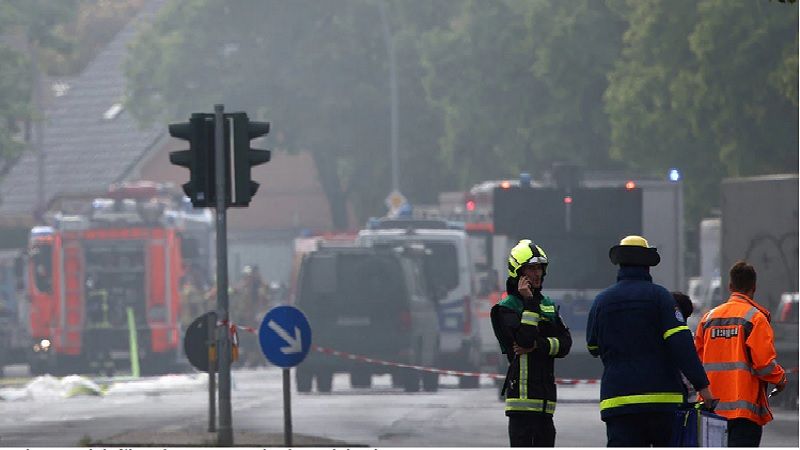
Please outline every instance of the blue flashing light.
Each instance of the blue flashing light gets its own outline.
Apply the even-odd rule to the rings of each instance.
[[[669,172],[668,177],[670,181],[675,182],[679,181],[681,178],[681,174],[678,169],[674,168],[673,168],[669,170]]]
[[[411,218],[413,215],[413,210],[412,206],[408,203],[405,203],[398,208],[396,217],[401,218]]]

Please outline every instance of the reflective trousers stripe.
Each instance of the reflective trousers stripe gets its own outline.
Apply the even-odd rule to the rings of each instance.
[[[679,404],[683,402],[683,395],[680,393],[649,393],[645,394],[622,396],[609,398],[601,401],[600,406],[601,411],[606,409],[629,405],[640,404],[663,403],[674,403]]]
[[[588,344],[587,349],[591,351],[592,350],[599,350],[599,346],[593,345],[589,345]]]
[[[556,402],[552,401],[547,401],[545,406],[545,401],[541,399],[520,399],[508,398],[506,401],[505,411],[510,411],[546,412],[544,413],[553,414],[556,408]]]
[[[550,348],[549,352],[549,356],[552,356],[557,355],[560,348],[560,343],[558,339],[557,338],[547,337],[548,340]]]
[[[717,405],[716,410],[719,411],[733,411],[739,409],[743,409],[749,411],[758,416],[765,416],[769,414],[769,409],[765,406],[760,406],[744,400],[737,400],[739,401],[725,402],[721,402]]]
[[[528,355],[523,353],[520,357],[520,374],[519,378],[520,382],[520,399],[523,400],[527,399],[528,395],[527,391],[528,387]]]
[[[524,324],[536,326],[538,325],[541,316],[537,313],[529,311],[523,311],[521,323]]]
[[[685,325],[675,327],[668,330],[664,332],[663,337],[665,340],[671,336],[672,335],[683,330],[689,331],[689,327]]]

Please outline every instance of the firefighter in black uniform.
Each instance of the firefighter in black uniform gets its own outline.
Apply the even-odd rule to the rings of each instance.
[[[554,358],[562,358],[568,354],[572,344],[571,335],[561,319],[557,306],[547,297],[542,295],[541,290],[548,262],[545,252],[537,245],[526,239],[521,241],[511,250],[508,262],[507,296],[491,308],[491,322],[502,351],[507,357],[510,364],[503,389],[506,399],[505,411],[509,419],[509,438],[512,447],[529,447],[534,446],[551,447],[555,445],[555,430],[553,419],[556,403],[556,389],[554,373]]]

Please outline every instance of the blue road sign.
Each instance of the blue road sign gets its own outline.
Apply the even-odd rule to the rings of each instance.
[[[285,368],[296,366],[303,360],[309,351],[311,344],[311,328],[304,314],[297,308],[290,306],[277,306],[268,311],[261,323],[259,330],[259,340],[262,351],[268,360],[274,365]]]

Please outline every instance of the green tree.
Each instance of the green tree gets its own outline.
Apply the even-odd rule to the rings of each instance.
[[[0,176],[6,173],[24,150],[28,136],[28,129],[32,120],[40,120],[34,107],[32,96],[36,71],[40,69],[35,61],[31,60],[30,55],[38,50],[48,50],[54,52],[65,52],[69,50],[68,42],[61,38],[56,31],[59,26],[73,17],[74,1],[53,2],[45,0],[7,0],[0,3],[0,35],[7,37],[0,44],[0,57],[4,63],[0,65]]]
[[[451,170],[457,171],[462,187],[487,178],[515,175],[522,170],[541,171],[557,160],[580,162],[595,168],[607,168],[613,165],[608,156],[609,126],[602,99],[607,85],[606,75],[619,55],[624,22],[601,2],[591,1],[563,2],[542,0],[530,1],[507,0],[494,2],[468,1],[448,28],[434,30],[425,35],[424,60],[427,71],[425,84],[429,97],[444,117],[445,132],[440,144]]]
[[[223,2],[199,0],[169,4],[152,29],[138,37],[127,63],[129,107],[143,121],[184,119],[191,111],[209,111],[213,103],[224,103],[227,111],[244,110],[256,117],[271,120],[277,148],[291,151],[310,150],[318,169],[321,183],[330,203],[334,226],[347,228],[346,199],[352,199],[361,218],[378,210],[389,189],[389,118],[388,59],[378,5],[374,0],[296,1],[251,1]],[[426,16],[409,13],[401,2],[391,2],[389,15],[398,41],[401,99],[401,145],[404,165],[417,164],[419,154],[433,152],[422,136],[436,128],[436,120],[419,121],[429,116],[425,110],[423,89],[410,78],[418,68],[415,43],[408,32],[431,27],[447,4],[424,6],[432,13]],[[435,164],[418,175],[405,169],[403,186],[432,185],[425,177],[435,174]],[[406,19],[410,25],[396,23]]]
[[[761,2],[703,0],[649,1],[614,1],[609,4],[630,24],[624,36],[624,52],[609,77],[610,84],[605,96],[612,129],[611,156],[643,171],[662,173],[669,167],[679,167],[684,171],[687,190],[687,210],[690,223],[695,223],[718,201],[719,183],[723,177],[795,170],[798,164],[797,55],[797,7]]]

